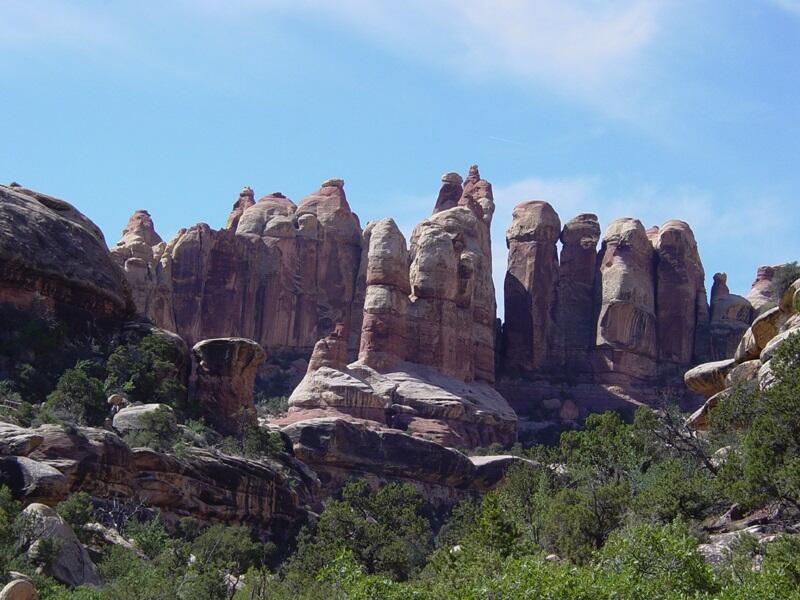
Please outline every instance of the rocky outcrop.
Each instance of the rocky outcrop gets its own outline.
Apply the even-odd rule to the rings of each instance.
[[[567,369],[585,371],[589,369],[589,350],[593,347],[595,334],[594,293],[596,278],[597,247],[600,236],[600,227],[596,214],[581,214],[566,222],[559,237],[562,244],[560,259],[557,295],[558,299],[556,321],[559,335],[558,344],[562,353],[559,357]]]
[[[165,420],[170,428],[177,431],[177,422],[173,410],[168,406],[164,404],[152,403],[154,404],[147,404],[130,406],[122,408],[113,416],[112,424],[114,429],[121,434],[147,430],[150,426],[146,417],[158,414],[164,415]]]
[[[712,314],[706,295],[703,267],[691,228],[683,221],[672,220],[647,230],[636,218],[617,219],[606,228],[599,251],[600,227],[595,215],[581,214],[561,226],[559,217],[547,202],[531,201],[516,206],[508,233],[509,261],[505,284],[505,316],[498,388],[519,414],[539,424],[531,427],[532,436],[546,424],[579,420],[591,412],[607,410],[632,410],[638,405],[656,403],[663,390],[675,390],[685,408],[694,408],[700,401],[694,393],[683,388],[683,372],[712,356],[712,339],[716,333],[716,348],[730,343],[732,325],[721,320],[726,313],[720,300],[716,331],[712,326]],[[557,254],[557,241],[562,243],[560,259]]]
[[[66,480],[68,491],[85,491],[95,497],[144,504],[159,510],[169,523],[182,516],[191,516],[202,521],[250,524],[271,531],[278,539],[304,522],[307,512],[302,508],[316,492],[316,479],[290,455],[273,462],[245,459],[193,448],[182,458],[145,448],[130,449],[116,434],[104,430],[85,428],[69,433],[59,426],[47,425],[32,429],[0,423],[0,447],[15,448],[18,456],[59,471]],[[40,502],[53,505],[63,498],[60,494],[53,497],[39,497]],[[24,497],[25,491],[11,486],[15,497]]]
[[[253,398],[253,392],[257,369],[266,358],[266,353],[256,342],[242,338],[219,338],[206,340],[196,344],[192,350],[196,366],[195,372],[194,401],[199,405],[201,413],[209,424],[224,435],[236,435],[241,433],[244,424],[249,423],[254,424],[256,419]]]
[[[749,326],[753,318],[753,308],[748,299],[730,292],[727,285],[727,275],[723,273],[715,273],[711,294],[710,321],[710,340],[711,344],[710,355],[711,360],[720,360],[732,357]]]
[[[7,305],[26,311],[34,310],[47,312],[66,321],[93,321],[104,318],[119,319],[129,316],[133,309],[131,295],[123,273],[110,257],[102,234],[98,227],[70,204],[62,200],[20,187],[12,186],[0,186],[0,304]]]
[[[44,542],[51,542],[54,550],[45,567],[47,573],[58,581],[71,587],[82,585],[96,587],[100,585],[100,580],[95,566],[86,549],[79,541],[75,534],[53,508],[39,503],[32,503],[24,509],[23,514],[27,518],[26,537],[29,543],[27,550],[28,556],[33,559],[39,556]]]
[[[441,180],[442,184],[439,193],[433,212],[435,213],[452,208],[458,205],[463,195],[463,189],[462,187],[463,179],[458,173],[450,172],[442,175]]]
[[[491,248],[489,233],[493,204],[490,186],[472,166],[463,203],[439,211],[415,227],[409,253],[403,236],[391,218],[368,224],[363,241],[368,255],[362,265],[365,298],[359,360],[348,365],[344,361],[343,334],[327,336],[317,343],[306,376],[289,398],[289,414],[281,421],[283,425],[322,415],[364,419],[380,427],[400,428],[414,436],[461,448],[514,442],[516,417],[510,407],[491,385],[494,380],[495,301],[491,273]]]
[[[310,466],[320,475],[322,495],[332,495],[349,479],[358,478],[376,486],[395,481],[410,483],[434,506],[451,506],[458,501],[493,488],[501,481],[507,469],[521,460],[507,460],[503,457],[483,457],[477,462],[454,449],[361,419],[322,416],[297,422],[284,427],[283,431],[292,440],[295,455]]]
[[[296,205],[280,193],[273,193],[254,203],[252,190],[245,188],[236,202],[224,228],[217,231],[202,223],[181,231],[166,245],[154,233],[144,235],[153,225],[140,211],[135,214],[113,252],[132,285],[137,309],[163,328],[176,331],[191,345],[202,339],[239,335],[254,340],[266,349],[309,354],[316,340],[332,331],[336,323],[345,323],[347,331],[356,331],[347,344],[352,356],[357,351],[360,320],[351,326],[352,318],[360,319],[361,305],[354,306],[356,281],[361,255],[361,231],[358,218],[351,210],[345,196],[342,180],[332,179],[323,183],[319,191],[309,196]]]
[[[696,430],[704,431],[709,429],[708,414],[738,386],[753,386],[763,390],[767,389],[774,383],[775,377],[771,364],[776,350],[788,339],[800,334],[800,304],[796,301],[800,287],[800,278],[786,288],[782,296],[774,301],[775,307],[762,312],[744,333],[733,358],[723,361],[699,365],[685,374],[687,385],[710,397],[705,404],[687,419],[687,424]]]
[[[508,266],[504,284],[505,312],[504,339],[504,366],[508,369],[532,371],[551,365],[556,335],[556,303],[559,275],[558,257],[556,245],[561,233],[560,218],[547,202],[532,201],[517,205],[512,214],[512,223],[507,232]]]
[[[240,219],[245,210],[251,207],[255,204],[253,189],[246,185],[241,191],[237,200],[234,204],[226,222],[225,229],[232,230],[236,230]]]
[[[367,254],[365,280],[366,287],[359,354],[358,360],[380,371],[391,369],[406,358],[408,349],[407,317],[410,291],[409,274],[409,261],[405,238],[391,218],[367,224],[364,233],[364,243]]]

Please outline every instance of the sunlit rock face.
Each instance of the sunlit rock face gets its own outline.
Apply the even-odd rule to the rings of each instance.
[[[696,406],[701,398],[683,384],[683,373],[692,366],[714,357],[722,347],[731,357],[741,334],[740,325],[722,324],[724,292],[720,287],[717,322],[706,296],[703,267],[692,230],[686,222],[673,220],[647,230],[636,218],[621,218],[610,223],[602,234],[596,215],[582,214],[562,224],[551,204],[530,200],[515,207],[507,236],[509,254],[505,285],[505,317],[497,387],[523,419],[521,436],[536,435],[548,424],[578,421],[591,412],[614,410],[630,411],[640,404],[658,404],[666,394],[686,407]],[[748,322],[749,313],[736,316]],[[530,423],[534,431],[525,432]]]
[[[494,210],[490,184],[481,178],[474,165],[455,205],[437,211],[415,227],[408,252],[405,239],[392,219],[385,219],[366,225],[363,245],[366,255],[361,268],[365,296],[358,361],[345,366],[337,349],[345,331],[319,340],[306,376],[289,399],[290,408],[285,423],[295,423],[323,416],[366,420],[376,426],[402,430],[414,437],[435,441],[448,446],[467,448],[497,443],[510,444],[516,439],[516,416],[502,396],[492,386],[495,376],[495,332],[496,310],[491,272],[491,246],[489,228]],[[450,185],[461,185],[460,177],[448,177],[443,183],[440,199],[448,194]]]
[[[324,181],[319,190],[296,205],[280,193],[269,194],[256,202],[251,188],[244,188],[234,204],[224,229],[216,230],[203,223],[182,230],[167,244],[162,243],[147,212],[137,210],[112,253],[125,271],[132,288],[137,309],[160,326],[177,332],[190,344],[211,337],[241,336],[252,339],[268,349],[309,354],[318,339],[332,331],[336,323],[346,323],[348,331],[356,331],[347,344],[352,355],[357,351],[362,304],[356,300],[356,285],[361,259],[362,234],[358,218],[351,210],[346,198],[342,179]]]

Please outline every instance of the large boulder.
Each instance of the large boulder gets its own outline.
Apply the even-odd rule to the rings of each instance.
[[[30,459],[24,456],[5,456],[0,459],[0,484],[8,486],[14,496],[27,502],[39,502],[54,504],[64,499],[69,494],[69,483],[62,473],[50,465]]]
[[[736,365],[735,360],[731,358],[725,360],[701,364],[687,371],[684,376],[684,380],[688,388],[697,393],[709,398],[726,388],[726,378]]]
[[[242,424],[246,422],[255,423],[255,409],[253,399],[253,390],[258,367],[266,358],[266,353],[256,342],[242,338],[219,338],[206,340],[196,344],[192,350],[196,363],[196,383],[194,392],[195,400],[199,405],[206,420],[223,435],[235,435],[241,432]]]
[[[54,553],[46,565],[47,573],[58,581],[72,587],[82,585],[99,586],[100,582],[96,568],[88,553],[70,527],[63,520],[54,509],[39,503],[34,503],[27,506],[23,512],[27,523],[25,535],[31,541],[27,551],[29,557],[36,558],[42,551],[43,543],[48,542],[53,543]]]
[[[91,320],[104,317],[118,319],[130,315],[133,309],[131,295],[123,273],[110,256],[100,229],[73,206],[62,200],[20,187],[0,185],[0,304],[8,304],[26,311],[41,306],[68,320]]]
[[[173,429],[177,429],[177,422],[173,410],[165,404],[151,403],[152,404],[135,405],[122,408],[114,415],[112,422],[113,427],[122,434],[133,432],[146,430],[148,426],[146,417],[152,415],[159,413],[163,414],[169,424]]]

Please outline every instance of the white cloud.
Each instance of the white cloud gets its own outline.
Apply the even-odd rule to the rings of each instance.
[[[766,0],[771,4],[787,12],[796,16],[800,17],[800,0]]]
[[[97,11],[84,10],[74,4],[48,0],[3,0],[0,4],[0,46],[45,46],[51,44],[65,44],[78,48],[83,48],[93,45],[117,45],[126,37],[121,27],[114,20]]]
[[[603,2],[592,0],[555,1],[549,0],[407,0],[403,2],[383,0],[202,0],[183,3],[199,14],[235,19],[260,11],[280,14],[297,13],[336,21],[379,45],[423,63],[449,69],[462,78],[483,81],[502,79],[525,85],[535,85],[578,99],[617,117],[627,117],[633,110],[631,88],[641,72],[646,51],[656,39],[670,3],[665,0],[622,0]]]

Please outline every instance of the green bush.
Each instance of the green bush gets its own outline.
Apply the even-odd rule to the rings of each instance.
[[[106,399],[101,382],[97,379],[90,376],[81,368],[73,368],[65,371],[58,380],[55,390],[48,395],[45,407],[61,420],[66,423],[94,426],[102,424],[108,413]]]
[[[125,434],[123,439],[131,447],[148,447],[161,452],[171,452],[178,440],[178,432],[174,422],[173,412],[165,406],[160,406],[154,411],[143,414],[138,418],[140,427]]]
[[[84,526],[93,520],[93,515],[94,509],[91,496],[85,492],[77,492],[70,495],[56,506],[56,510],[62,518],[73,530],[82,541],[85,541]]]

